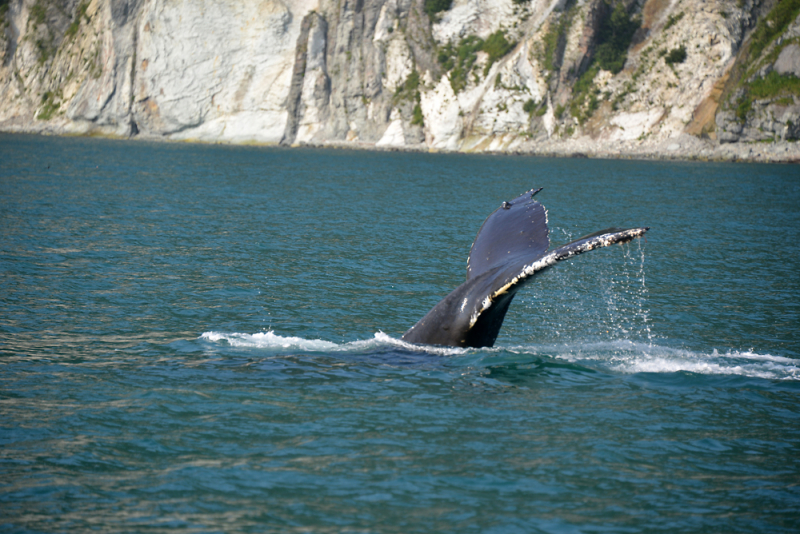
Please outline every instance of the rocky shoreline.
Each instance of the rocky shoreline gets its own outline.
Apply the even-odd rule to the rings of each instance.
[[[778,141],[770,143],[739,143],[721,144],[711,140],[700,139],[687,134],[658,143],[632,142],[613,144],[593,141],[589,139],[581,139],[542,144],[526,152],[539,155],[562,156],[584,156],[597,158],[615,158],[648,160],[757,162],[762,163],[800,163],[800,142]]]
[[[478,152],[470,152],[442,149],[432,149],[422,144],[397,147],[377,147],[373,144],[354,142],[332,142],[317,144],[302,143],[293,145],[317,148],[330,148],[406,152],[465,153],[476,153],[488,155],[509,155],[576,158],[617,159],[667,161],[692,161],[800,164],[800,142],[778,141],[771,143],[742,143],[720,144],[710,140],[700,139],[687,135],[658,144],[633,142],[627,143],[606,143],[589,139],[546,141],[539,143],[527,143],[510,150],[486,150]]]
[[[701,139],[685,133],[678,137],[657,143],[643,141],[607,142],[584,138],[565,140],[550,140],[528,141],[511,149],[471,151],[432,148],[420,143],[401,146],[377,146],[373,143],[354,141],[332,141],[320,143],[295,143],[291,147],[325,148],[395,152],[457,153],[473,153],[489,155],[539,156],[544,157],[612,159],[668,161],[691,161],[800,164],[800,142],[794,141],[719,143],[708,139]],[[129,137],[94,132],[84,133],[57,131],[50,124],[37,130],[0,123],[0,132],[7,134],[22,134],[56,136],[100,137],[134,142],[138,141],[178,143],[222,144],[256,146],[279,146],[279,143],[214,141],[191,139],[176,140],[157,135],[141,134]]]

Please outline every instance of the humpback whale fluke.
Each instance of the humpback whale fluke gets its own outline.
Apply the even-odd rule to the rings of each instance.
[[[535,275],[558,262],[593,249],[630,241],[648,231],[650,227],[628,228],[611,228],[590,234],[549,251],[549,230],[547,224],[547,210],[533,198],[542,188],[529,191],[510,201],[505,202],[486,219],[475,238],[467,261],[467,280],[448,295],[402,336],[403,340],[412,343],[467,347],[491,347],[495,342],[509,306],[516,292]]]

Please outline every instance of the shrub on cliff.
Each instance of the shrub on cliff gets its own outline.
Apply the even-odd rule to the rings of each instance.
[[[623,2],[618,2],[614,8],[611,15],[606,22],[600,29],[597,49],[595,55],[595,60],[602,69],[616,74],[623,69],[627,56],[627,52],[632,40],[633,36],[640,26],[641,22],[638,17],[631,17],[626,10]]]
[[[72,37],[77,33],[80,26],[82,16],[87,21],[85,22],[90,22],[90,17],[86,14],[88,9],[89,5],[88,1],[82,0],[76,9],[76,11],[74,19],[68,27],[65,34],[66,37]]]
[[[452,0],[425,0],[424,7],[425,12],[431,17],[432,17],[438,13],[449,10],[452,4]]]
[[[516,42],[511,42],[506,39],[505,31],[499,30],[490,35],[482,45],[481,50],[487,53],[489,57],[487,64],[484,69],[484,76],[486,76],[494,62],[508,54],[516,45]]]
[[[402,100],[411,100],[418,91],[418,88],[420,84],[420,78],[415,66],[404,83],[396,88],[395,94],[393,100],[395,104]]]
[[[680,47],[670,50],[665,56],[665,62],[669,65],[679,64],[684,62],[687,58],[687,54],[685,46],[681,45]]]
[[[498,30],[489,36],[485,41],[476,36],[472,35],[462,38],[456,47],[450,42],[439,50],[438,59],[444,70],[450,72],[450,84],[456,94],[466,87],[469,75],[477,59],[477,54],[480,50],[488,54],[488,60],[483,73],[485,77],[493,63],[507,54],[516,46],[516,42],[508,41],[505,34],[502,30]],[[477,82],[478,78],[477,73],[475,77]]]
[[[411,124],[413,125],[424,126],[424,116],[419,103],[417,103],[414,108],[412,113],[412,117]],[[417,93],[417,97],[419,98],[419,93]]]
[[[460,40],[458,46],[449,43],[439,51],[438,60],[446,71],[451,71],[450,76],[450,84],[456,94],[467,86],[467,77],[477,59],[477,52],[481,50],[484,44],[483,40],[476,36],[468,36]]]

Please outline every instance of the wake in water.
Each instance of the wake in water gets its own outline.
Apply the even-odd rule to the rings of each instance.
[[[706,353],[645,343],[622,340],[603,342],[577,342],[549,345],[527,345],[474,349],[413,345],[379,332],[371,339],[338,344],[322,340],[310,340],[298,337],[284,337],[269,331],[256,334],[207,332],[200,336],[201,340],[218,347],[225,346],[262,351],[271,355],[340,353],[354,355],[373,354],[388,351],[450,357],[453,362],[473,366],[491,366],[510,363],[524,364],[531,358],[550,358],[612,373],[628,374],[643,373],[669,373],[686,372],[708,375],[734,375],[775,380],[800,380],[800,362],[794,359],[777,356],[735,351],[720,353],[716,350]]]
[[[213,332],[203,333],[199,339],[218,348],[253,349],[268,355],[327,354],[380,356],[381,361],[401,363],[419,363],[430,360],[429,356],[447,357],[447,363],[469,367],[488,367],[500,365],[523,365],[542,360],[564,361],[586,368],[621,374],[651,373],[662,374],[685,372],[706,375],[730,375],[777,380],[800,380],[800,360],[749,351],[701,352],[655,344],[655,337],[651,329],[647,304],[648,291],[645,281],[645,250],[640,239],[635,245],[622,245],[623,262],[606,274],[602,269],[583,287],[575,287],[575,281],[552,277],[549,283],[556,288],[564,301],[556,302],[552,299],[533,299],[528,305],[531,314],[542,314],[546,317],[570,317],[575,314],[576,302],[586,304],[589,292],[596,291],[599,305],[585,305],[581,331],[592,335],[611,336],[611,340],[587,341],[568,339],[577,331],[567,332],[565,341],[475,349],[412,344],[379,332],[371,339],[338,344],[330,341],[281,336],[271,331],[252,334]],[[561,335],[559,323],[554,329],[557,338]],[[592,331],[587,324],[594,324],[597,331]],[[632,341],[631,337],[644,341]]]
[[[202,334],[200,338],[208,341],[226,344],[233,347],[246,347],[264,349],[279,353],[295,353],[299,351],[309,353],[316,353],[320,352],[329,353],[334,352],[355,353],[359,354],[385,348],[390,348],[425,353],[442,356],[450,356],[468,353],[469,349],[450,347],[423,346],[411,344],[379,332],[375,334],[373,339],[367,340],[361,340],[339,344],[322,340],[309,340],[297,337],[285,337],[277,335],[271,331],[253,334],[207,332]]]

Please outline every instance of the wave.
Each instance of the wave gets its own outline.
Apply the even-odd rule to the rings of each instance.
[[[250,334],[215,332],[204,332],[199,339],[220,346],[260,349],[272,354],[323,353],[366,354],[390,351],[452,357],[453,363],[481,367],[516,363],[523,364],[534,359],[551,358],[590,368],[623,374],[649,373],[666,374],[684,372],[708,375],[735,375],[776,380],[800,380],[800,360],[780,356],[743,351],[720,352],[715,349],[709,353],[627,340],[600,342],[573,342],[554,345],[534,345],[499,346],[482,349],[473,349],[425,346],[410,344],[381,332],[375,333],[372,339],[338,343],[323,340],[279,335],[271,331]]]
[[[533,348],[538,355],[549,355],[555,358],[584,366],[604,369],[612,372],[625,374],[648,373],[658,373],[662,374],[684,372],[708,375],[735,375],[760,378],[800,380],[800,361],[786,357],[766,354],[759,354],[748,351],[729,351],[722,353],[715,348],[709,353],[627,340],[604,342],[573,343],[554,346],[533,346],[511,347],[507,350],[530,354]]]
[[[297,337],[286,337],[278,335],[271,331],[252,334],[212,332],[203,333],[199,338],[208,341],[227,344],[234,347],[248,347],[264,349],[269,349],[280,352],[292,352],[296,351],[311,352],[349,352],[362,353],[369,350],[387,347],[415,352],[422,352],[435,355],[448,356],[463,354],[470,349],[414,345],[392,337],[382,332],[375,333],[373,339],[356,341],[339,344],[323,340],[315,339],[311,340]]]

